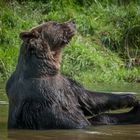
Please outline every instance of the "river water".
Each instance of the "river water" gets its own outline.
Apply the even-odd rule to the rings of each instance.
[[[74,130],[50,130],[40,131],[22,130],[16,130],[8,131],[7,128],[7,122],[8,104],[7,99],[4,88],[5,84],[4,83],[0,83],[0,140],[94,140],[140,140],[140,125],[127,125],[107,126],[95,126],[84,129]],[[138,98],[140,99],[140,84],[127,84],[107,85],[100,84],[96,85],[93,85],[93,87],[89,87],[89,89],[93,89],[97,91],[107,91],[112,92],[110,91],[117,92],[126,92],[130,91],[131,92],[135,92]]]

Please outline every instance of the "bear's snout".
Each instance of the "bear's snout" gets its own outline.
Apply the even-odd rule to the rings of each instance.
[[[76,25],[74,21],[69,21],[64,24],[68,27],[68,30],[65,32],[67,32],[66,35],[68,39],[71,39],[76,33]]]

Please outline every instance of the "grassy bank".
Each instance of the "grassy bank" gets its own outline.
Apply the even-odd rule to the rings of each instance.
[[[77,26],[77,34],[67,48],[64,50],[63,61],[61,69],[62,73],[79,81],[84,84],[92,84],[95,82],[134,82],[140,78],[139,60],[140,56],[140,49],[138,48],[140,44],[139,37],[139,27],[140,5],[137,3],[132,3],[125,5],[119,5],[115,3],[99,2],[84,3],[83,1],[78,1],[70,0],[72,1],[52,0],[47,3],[42,3],[42,1],[28,1],[20,3],[14,0],[9,3],[1,3],[0,8],[0,76],[2,78],[8,78],[11,73],[15,68],[18,56],[20,46],[21,42],[18,36],[21,31],[27,30],[45,21],[53,20],[61,22],[71,19],[75,19]]]

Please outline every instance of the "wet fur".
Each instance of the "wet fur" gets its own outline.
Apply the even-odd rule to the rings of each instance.
[[[71,39],[74,34],[75,26],[73,22],[68,22],[61,24],[54,22],[48,22],[32,29],[30,31],[24,32],[20,34],[20,38],[23,40],[23,44],[21,46],[18,63],[15,71],[11,76],[7,82],[6,89],[7,94],[9,99],[9,107],[8,128],[11,129],[68,129],[83,128],[90,125],[103,124],[129,124],[140,123],[140,115],[139,111],[140,106],[134,95],[127,94],[121,95],[101,93],[94,92],[87,90],[82,86],[78,83],[60,74],[61,51]],[[131,111],[128,113],[123,113],[120,115],[116,115],[104,114],[105,111],[113,110],[128,107],[133,107],[135,111]],[[85,116],[91,116],[90,120]]]

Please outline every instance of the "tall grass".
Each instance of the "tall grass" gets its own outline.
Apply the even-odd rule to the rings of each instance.
[[[18,36],[21,31],[29,29],[37,25],[42,22],[52,20],[62,22],[67,20],[74,19],[76,23],[78,32],[77,34],[67,48],[64,50],[63,61],[61,69],[62,73],[68,76],[78,80],[85,84],[96,82],[125,82],[123,81],[131,82],[135,81],[140,78],[139,69],[135,64],[130,66],[130,59],[135,57],[136,59],[140,58],[138,53],[134,57],[132,52],[139,51],[139,34],[138,30],[139,26],[140,6],[135,3],[129,3],[129,4],[120,6],[112,1],[112,3],[106,0],[100,1],[91,1],[77,0],[79,1],[71,0],[67,1],[63,0],[39,1],[31,1],[27,0],[18,2],[14,0],[12,0],[9,2],[1,4],[0,9],[1,13],[0,20],[0,75],[4,78],[8,78],[11,73],[15,68],[17,60],[19,49],[21,42]],[[128,52],[126,52],[129,47],[130,57],[128,56]],[[126,49],[126,40],[130,40],[127,43],[128,47]]]

